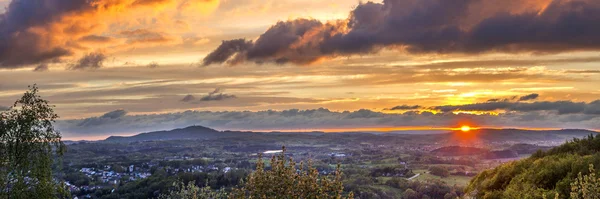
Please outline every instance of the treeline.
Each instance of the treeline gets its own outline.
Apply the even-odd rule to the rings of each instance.
[[[540,151],[533,154],[530,158],[505,164],[491,170],[484,171],[479,174],[471,181],[466,190],[468,194],[477,198],[553,198],[556,196],[559,198],[570,198],[572,191],[579,189],[573,186],[580,173],[584,175],[590,175],[590,165],[600,165],[600,135],[591,135],[584,139],[575,139],[560,146],[544,152]],[[600,192],[600,190],[594,190],[594,192]]]

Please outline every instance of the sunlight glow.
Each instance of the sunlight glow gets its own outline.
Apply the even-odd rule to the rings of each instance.
[[[461,127],[461,131],[465,132],[469,132],[471,130],[470,126],[465,126],[467,125]]]

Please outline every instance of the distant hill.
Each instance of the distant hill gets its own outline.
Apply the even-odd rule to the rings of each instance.
[[[168,140],[183,140],[206,139],[213,139],[247,135],[251,132],[227,131],[219,131],[209,128],[201,126],[191,126],[185,128],[177,129],[166,131],[159,131],[143,133],[132,136],[113,136],[109,137],[104,141],[111,142],[128,142],[145,141]]]
[[[219,131],[209,128],[201,126],[191,126],[189,127],[165,131],[158,131],[143,133],[132,136],[112,136],[104,140],[110,142],[124,142],[147,141],[166,140],[215,139],[231,137],[236,137],[252,135],[259,136],[337,136],[343,134],[352,134],[357,135],[362,132],[352,132],[326,133],[317,131],[313,132],[262,132],[240,131]],[[508,141],[528,142],[537,141],[561,141],[561,143],[567,140],[584,137],[590,134],[596,134],[597,132],[585,130],[573,130],[567,129],[563,130],[541,131],[537,131],[514,129],[480,129],[471,133],[476,133],[478,139],[488,141],[493,141],[497,142]],[[363,135],[384,136],[392,135],[403,136],[425,136],[436,139],[446,140],[453,136],[452,133],[432,134],[424,131],[420,134],[412,132],[405,134],[395,132],[393,133],[369,133]],[[459,154],[463,153],[472,153],[468,151],[454,151],[444,155]],[[479,152],[473,152],[480,154],[488,151],[481,151]]]

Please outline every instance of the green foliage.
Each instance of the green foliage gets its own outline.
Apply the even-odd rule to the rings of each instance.
[[[102,196],[99,198],[110,199],[118,199],[125,198],[132,199],[153,198],[159,196],[159,193],[167,193],[169,188],[176,180],[176,176],[168,176],[164,170],[160,169],[155,172],[154,174],[147,178],[140,180],[127,183],[112,190],[112,188],[105,190],[100,191],[96,196]]]
[[[64,188],[63,184],[53,181],[52,168],[55,157],[62,156],[65,147],[61,140],[61,134],[54,129],[53,124],[58,117],[54,112],[52,106],[38,95],[38,88],[34,85],[18,100],[14,104],[9,111],[0,112],[0,198],[57,198],[68,197],[68,194]]]
[[[158,197],[158,199],[227,199],[227,193],[222,189],[216,191],[212,190],[209,186],[207,186],[200,188],[195,185],[194,181],[190,181],[186,186],[183,182],[179,182],[172,184],[176,189],[171,191],[167,194],[164,194]]]
[[[572,189],[572,183],[579,182],[578,186],[582,186],[581,182],[578,178],[578,173],[582,172],[587,173],[589,164],[600,164],[600,135],[596,136],[590,136],[584,139],[575,139],[560,146],[549,150],[545,152],[539,151],[535,153],[532,157],[522,160],[504,164],[491,170],[487,170],[482,172],[472,179],[466,190],[469,195],[478,198],[544,198],[550,196],[554,196],[560,198],[566,198],[570,196]]]
[[[589,175],[582,175],[582,172],[578,173],[578,177],[575,181],[571,183],[571,190],[570,197],[573,199],[600,199],[600,178],[597,178],[596,175],[593,164],[589,164]]]
[[[256,171],[248,176],[247,182],[239,189],[233,191],[231,198],[311,198],[334,199],[339,199],[344,198],[343,193],[343,185],[341,180],[342,174],[338,165],[337,169],[333,176],[323,177],[319,177],[319,173],[309,162],[306,169],[304,163],[301,162],[299,168],[291,158],[287,161],[285,155],[285,147],[282,154],[272,158],[270,164],[272,168],[266,171],[264,163],[261,158],[258,159]],[[352,192],[346,197],[353,198]]]
[[[430,173],[433,175],[443,177],[449,177],[450,175],[450,173],[446,167],[440,166],[431,166],[429,169]]]
[[[229,194],[222,189],[215,191],[210,188],[208,181],[202,189],[195,185],[194,181],[190,181],[187,185],[181,181],[173,184],[176,189],[160,196],[159,199],[214,199],[231,198],[236,199],[251,198],[288,198],[292,199],[305,198],[340,199],[345,198],[343,194],[343,185],[341,179],[342,174],[339,165],[333,176],[324,177],[320,177],[318,171],[309,163],[306,169],[302,162],[298,167],[292,159],[288,161],[285,156],[285,147],[282,154],[272,158],[270,164],[272,168],[269,170],[265,170],[265,164],[260,156],[257,162],[257,169],[247,177],[247,182],[243,184],[241,188],[235,189]],[[353,194],[349,193],[347,198],[353,198]]]

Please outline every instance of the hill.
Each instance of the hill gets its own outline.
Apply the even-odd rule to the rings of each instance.
[[[109,137],[104,141],[111,142],[126,142],[145,141],[168,140],[184,140],[207,139],[214,139],[248,135],[248,132],[228,131],[219,131],[209,128],[201,126],[192,126],[184,128],[165,131],[159,131],[143,133],[132,136],[113,136]]]
[[[466,190],[469,195],[476,198],[541,198],[545,195],[552,199],[557,192],[560,198],[568,198],[571,190],[571,184],[577,177],[578,173],[589,174],[588,168],[589,164],[600,166],[600,135],[591,135],[583,139],[575,139],[560,146],[551,149],[545,152],[539,151],[535,153],[529,158],[505,164],[490,170],[483,171],[472,179]]]

